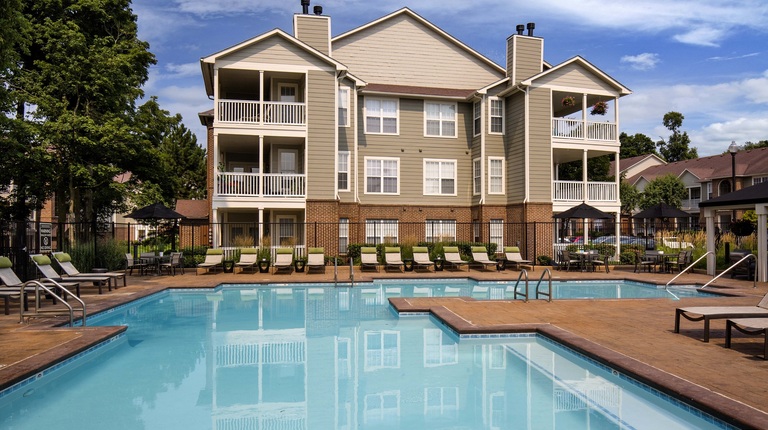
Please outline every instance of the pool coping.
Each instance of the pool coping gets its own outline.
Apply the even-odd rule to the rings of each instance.
[[[389,298],[390,305],[399,313],[428,313],[460,335],[473,334],[489,334],[534,333],[542,335],[593,359],[665,394],[713,416],[728,424],[741,428],[768,428],[768,414],[672,374],[593,342],[552,324],[542,323],[525,323],[477,326],[456,314],[444,306],[438,305],[421,306],[412,302],[413,298]],[[440,298],[447,300],[477,301],[472,298]]]

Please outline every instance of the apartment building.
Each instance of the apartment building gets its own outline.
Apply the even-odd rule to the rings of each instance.
[[[344,243],[449,239],[457,237],[457,225],[492,226],[473,229],[471,240],[495,241],[500,245],[516,244],[524,238],[504,237],[504,223],[551,222],[553,214],[584,202],[619,216],[619,182],[594,182],[585,174],[580,181],[560,181],[557,166],[579,159],[585,167],[589,158],[619,153],[619,99],[632,91],[578,55],[555,66],[544,60],[544,39],[535,35],[535,24],[518,25],[506,41],[506,65],[499,65],[406,7],[336,36],[331,36],[331,19],[316,5],[312,15],[305,0],[302,12],[294,15],[292,36],[278,28],[200,59],[206,94],[215,102],[212,110],[199,114],[208,131],[208,193],[212,223],[252,223],[253,227],[237,233],[259,237],[271,234],[271,243],[307,244],[294,224],[338,223],[338,234],[320,240],[330,254],[344,251]],[[405,237],[398,227],[399,223],[424,223],[424,228]],[[214,245],[223,246],[224,231],[213,231]],[[538,243],[551,245],[554,237],[541,238]],[[268,224],[276,225],[270,233],[263,230]],[[353,230],[348,225],[365,225]]]

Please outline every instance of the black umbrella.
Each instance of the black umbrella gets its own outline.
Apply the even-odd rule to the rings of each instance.
[[[574,218],[579,219],[612,219],[615,217],[585,203],[579,205],[560,213],[553,215],[553,218],[558,219],[570,219]]]
[[[690,217],[692,215],[673,206],[671,206],[665,203],[660,203],[633,215],[633,218],[655,219],[656,218],[685,218]]]
[[[128,218],[148,220],[149,219],[180,219],[184,216],[158,202],[138,209],[125,216]]]

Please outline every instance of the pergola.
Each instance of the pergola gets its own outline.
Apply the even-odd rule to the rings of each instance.
[[[755,210],[758,219],[757,232],[758,236],[757,275],[759,283],[768,281],[768,238],[767,230],[768,208],[768,182],[763,182],[713,199],[701,202],[698,206],[702,209],[706,223],[706,237],[707,251],[713,251],[707,258],[707,273],[712,276],[716,275],[715,239],[715,214],[717,210]]]

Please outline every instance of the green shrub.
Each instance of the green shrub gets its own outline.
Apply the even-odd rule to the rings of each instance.
[[[184,267],[189,267],[193,268],[204,261],[206,252],[209,247],[205,246],[197,246],[193,247],[187,247],[180,249],[183,254],[183,260],[182,262]]]
[[[546,266],[551,266],[553,263],[553,259],[550,257],[546,255],[541,255],[537,257],[537,260],[538,264]]]

